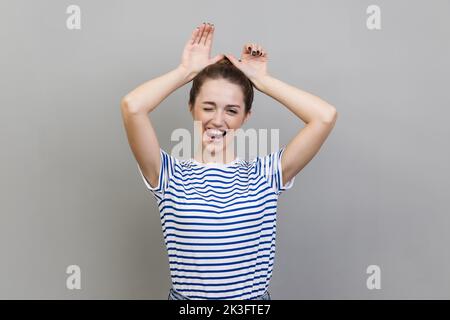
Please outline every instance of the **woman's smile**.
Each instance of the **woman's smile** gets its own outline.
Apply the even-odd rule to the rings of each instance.
[[[221,141],[226,134],[228,132],[225,130],[215,129],[211,128],[207,128],[205,131],[205,135],[207,136],[208,140],[208,142],[219,141]]]

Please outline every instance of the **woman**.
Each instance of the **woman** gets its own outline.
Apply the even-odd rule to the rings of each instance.
[[[240,60],[229,54],[222,54],[210,58],[215,25],[204,23],[195,29],[185,46],[180,65],[175,70],[145,83],[122,98],[121,109],[129,143],[136,160],[142,179],[157,201],[168,255],[173,288],[169,292],[169,299],[261,299],[270,299],[268,288],[272,273],[275,253],[276,219],[276,208],[279,195],[293,185],[295,176],[316,154],[334,126],[337,117],[336,108],[319,98],[276,79],[267,73],[268,54],[260,45],[253,43],[245,44]],[[253,98],[253,86],[281,103],[307,124],[286,146],[270,154],[247,161],[235,157],[234,149],[229,147],[233,131],[240,128],[250,117]],[[177,159],[161,149],[154,129],[148,116],[168,95],[192,80],[193,84],[190,94],[189,108],[195,122],[199,124],[202,138],[193,158],[186,160]]]

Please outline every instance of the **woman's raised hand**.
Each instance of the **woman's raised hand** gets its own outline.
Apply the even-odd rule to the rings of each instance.
[[[195,29],[194,30],[190,38],[185,45],[180,66],[189,74],[189,80],[192,80],[195,76],[197,74],[208,65],[213,64],[222,59],[225,55],[220,54],[211,59],[210,59],[213,38],[215,29],[214,24],[204,23]]]
[[[239,69],[250,79],[257,89],[259,89],[258,85],[258,81],[267,75],[268,75],[267,69],[267,65],[268,57],[265,49],[256,43],[246,43],[243,48],[240,60],[236,59],[232,54],[225,54],[226,57]]]

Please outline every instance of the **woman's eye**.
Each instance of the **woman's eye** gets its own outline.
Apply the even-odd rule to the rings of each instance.
[[[228,110],[229,112],[233,114],[237,114],[238,113],[234,110]],[[203,108],[203,110],[207,111],[211,111],[214,109],[210,108]]]

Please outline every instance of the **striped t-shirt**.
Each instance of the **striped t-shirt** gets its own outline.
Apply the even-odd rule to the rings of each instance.
[[[152,188],[138,165],[139,172],[146,186],[156,199],[160,213],[163,234],[168,254],[172,285],[175,290],[192,300],[212,299],[231,300],[249,300],[261,295],[268,289],[273,269],[276,239],[276,216],[278,196],[285,190],[290,189],[293,185],[295,177],[282,187],[281,157],[285,147],[263,157],[256,156],[251,162],[237,158],[228,164],[204,164],[193,159],[181,160],[172,156],[160,148],[161,162],[158,186]]]

